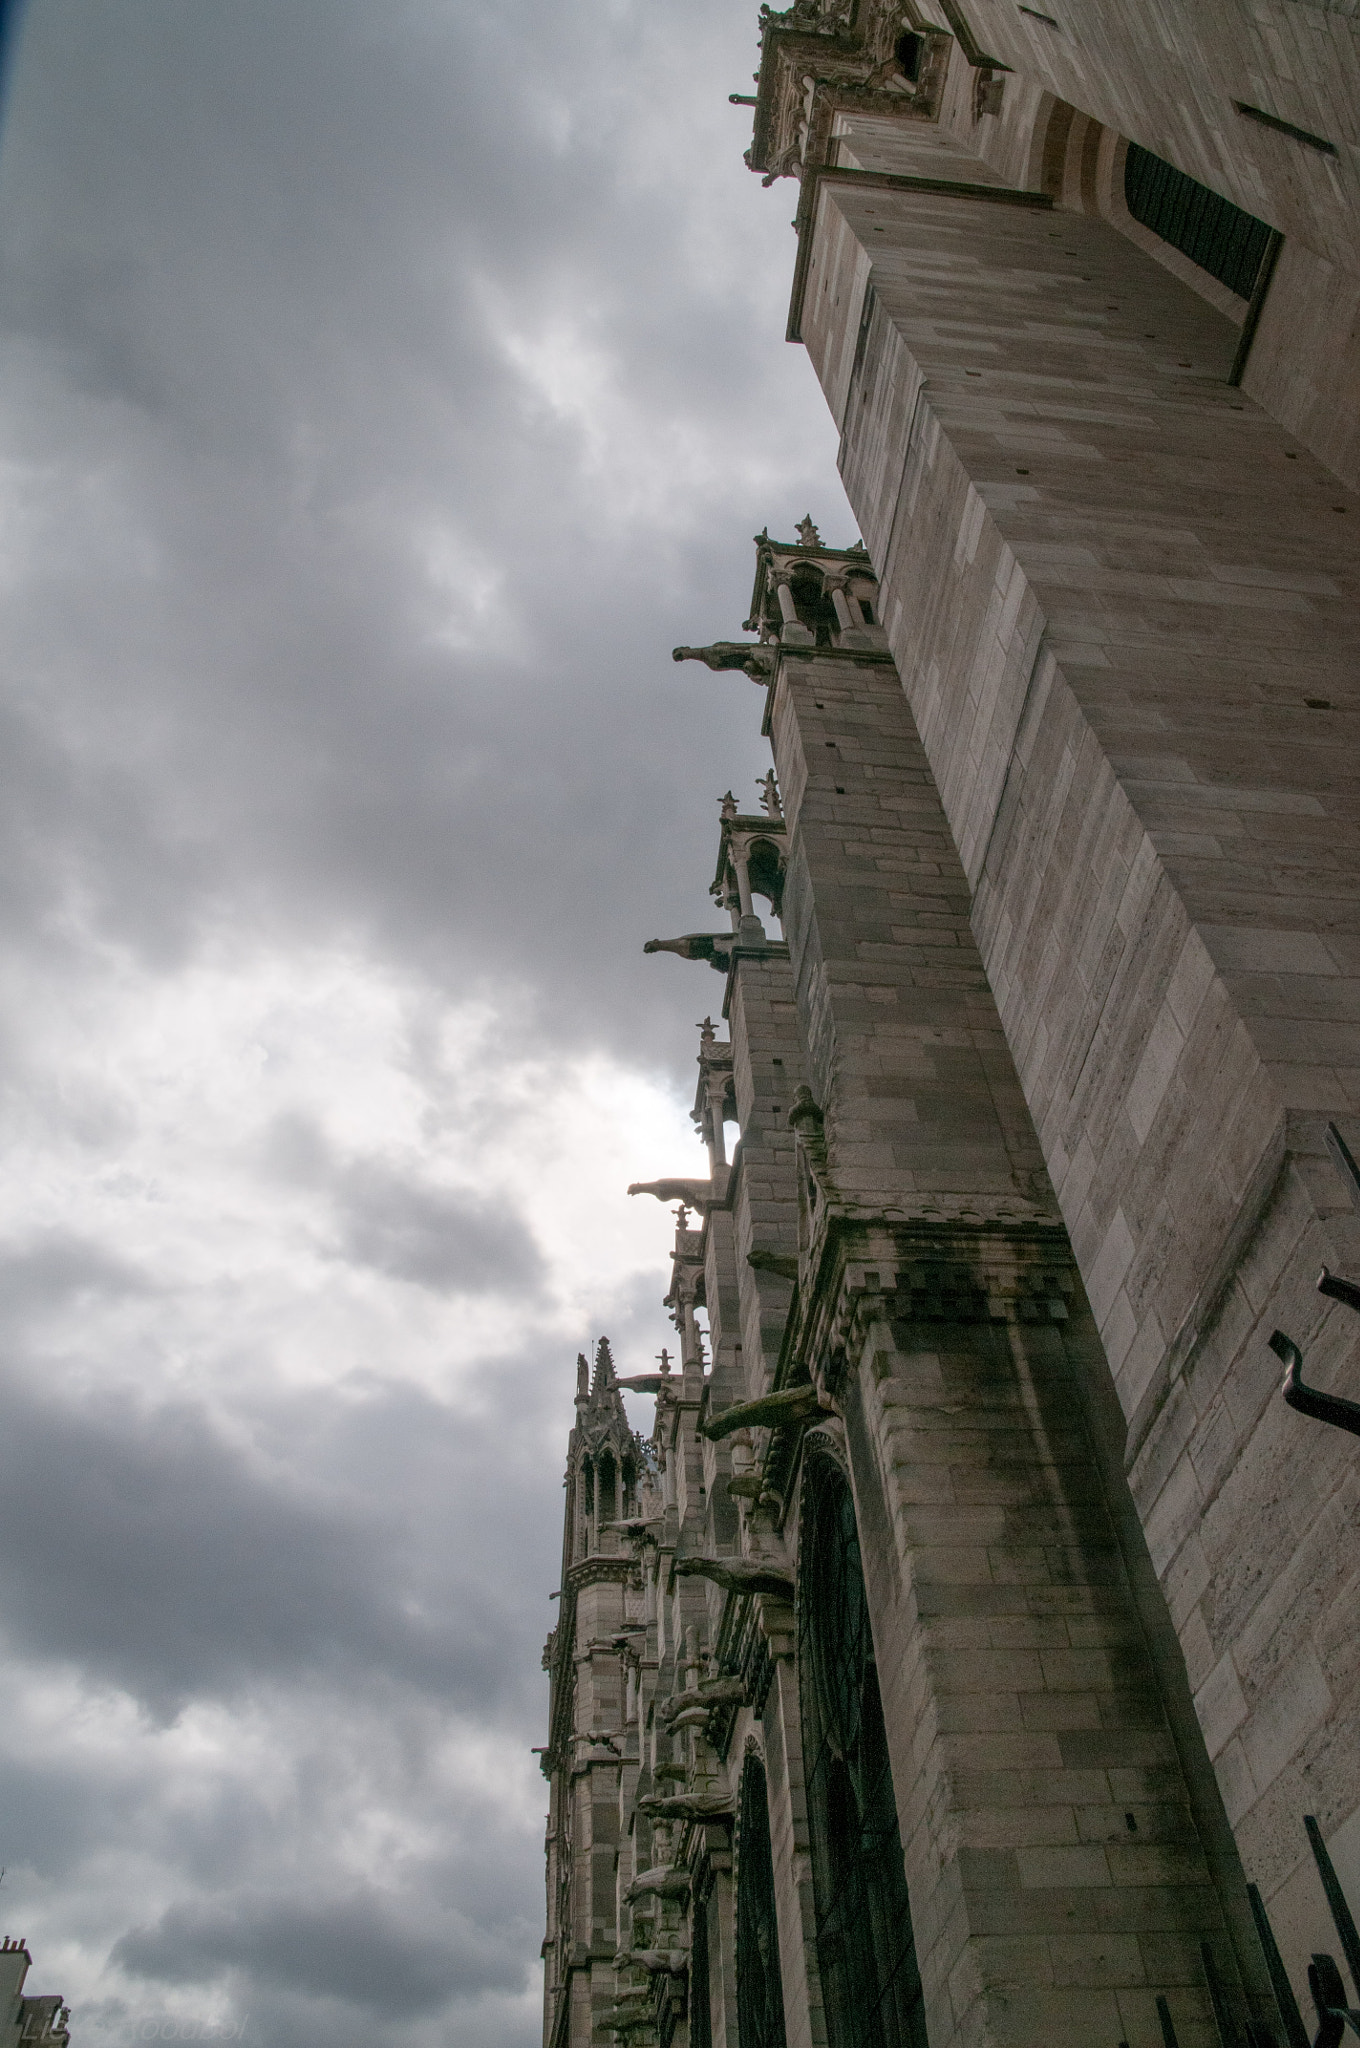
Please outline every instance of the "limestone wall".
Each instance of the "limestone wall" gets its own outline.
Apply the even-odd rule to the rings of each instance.
[[[1360,839],[1357,549],[1360,503],[1226,378],[1231,325],[1104,223],[1075,214],[824,185],[802,328],[843,436],[844,480],[883,580],[884,619],[973,894],[972,923],[1131,1428],[1131,1483],[1182,1643],[1207,1742],[1252,1875],[1277,1890],[1300,1861],[1299,1815],[1314,1810],[1333,1834],[1360,1802],[1359,1692],[1347,1642],[1345,1566],[1356,1460],[1343,1440],[1281,1408],[1265,1337],[1276,1322],[1311,1344],[1312,1373],[1324,1384],[1354,1382],[1354,1318],[1311,1294],[1318,1264],[1360,1269],[1360,1228],[1320,1142],[1328,1116],[1360,1140]],[[867,280],[876,296],[858,371],[853,350]]]

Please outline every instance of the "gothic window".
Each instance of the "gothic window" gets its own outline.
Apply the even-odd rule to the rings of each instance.
[[[1267,225],[1140,146],[1130,142],[1125,163],[1125,200],[1134,219],[1185,255],[1242,298],[1250,299],[1272,233]]]
[[[711,1991],[709,1949],[710,1890],[695,1899],[692,1918],[692,1943],[690,1960],[688,2014],[689,2018],[689,2048],[712,2048]]]
[[[739,2048],[786,2048],[774,1883],[765,1774],[760,1758],[753,1753],[746,1760],[742,1774],[736,1855],[736,1965]]]
[[[913,84],[919,82],[926,46],[925,38],[917,33],[909,31],[899,37],[894,53],[900,71]]]
[[[824,588],[820,573],[810,566],[794,572],[790,579],[790,588],[797,615],[802,624],[812,629],[817,645],[830,645],[840,627],[833,601]]]
[[[851,1490],[833,1457],[811,1452],[805,1484],[798,1578],[799,1677],[812,1858],[817,1953],[831,2048],[927,2048],[923,2005]]]
[[[781,917],[784,879],[784,862],[779,848],[769,840],[759,839],[751,842],[748,852],[748,871],[752,893],[768,900],[775,918]],[[732,1120],[736,1120],[734,1102]]]

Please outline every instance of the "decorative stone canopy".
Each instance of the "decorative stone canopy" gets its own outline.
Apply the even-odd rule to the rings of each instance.
[[[887,643],[878,614],[878,581],[862,541],[845,550],[825,546],[809,516],[799,525],[800,540],[789,542],[774,540],[764,531],[755,537],[757,560],[748,629],[760,632],[763,641],[777,641],[781,647],[814,647],[884,655]]]
[[[801,177],[806,168],[831,161],[836,116],[844,112],[937,120],[951,37],[940,31],[916,28],[898,0],[870,0],[856,8],[851,0],[799,0],[782,14],[764,7],[761,14],[761,66],[757,74],[753,139],[745,161],[769,183],[782,176]]]

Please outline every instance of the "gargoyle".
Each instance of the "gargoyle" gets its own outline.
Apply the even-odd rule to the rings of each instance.
[[[673,660],[679,662],[690,660],[700,661],[714,672],[741,670],[762,684],[769,683],[774,671],[774,650],[756,643],[721,641],[704,647],[679,646],[673,649]]]
[[[769,1273],[785,1279],[797,1280],[799,1272],[799,1263],[796,1256],[783,1254],[755,1246],[747,1255],[747,1263],[755,1271]]]
[[[826,1192],[830,1192],[825,1116],[806,1084],[799,1084],[787,1120],[800,1142],[814,1178]]]
[[[741,1559],[722,1559],[701,1556],[675,1560],[674,1570],[678,1576],[704,1576],[724,1590],[741,1594],[768,1594],[786,1598],[791,1596],[794,1588],[794,1576],[791,1570],[772,1563],[762,1563]]]
[[[631,2001],[611,2007],[602,2014],[598,2023],[602,2029],[616,2033],[629,2032],[651,2024],[654,2018],[652,2001],[649,1995],[644,2004]]]
[[[667,1387],[675,1387],[679,1376],[656,1374],[642,1374],[616,1380],[616,1384],[620,1390],[644,1394],[657,1394]],[[636,1192],[653,1192],[651,1188],[644,1188],[638,1183],[629,1188],[629,1194]]]
[[[731,964],[731,951],[737,936],[729,932],[724,934],[692,933],[670,940],[653,939],[644,944],[643,953],[672,952],[685,959],[706,961],[717,971],[726,974]]]
[[[735,1405],[703,1424],[701,1433],[711,1440],[719,1440],[744,1427],[779,1427],[811,1420],[823,1412],[816,1391],[809,1383],[765,1395],[753,1401]]]
[[[687,1870],[668,1867],[656,1867],[640,1874],[630,1885],[625,1894],[626,1903],[632,1903],[639,1897],[650,1894],[666,1898],[682,1898],[689,1894],[691,1880]]]
[[[660,1820],[701,1820],[731,1818],[735,1811],[734,1801],[726,1795],[689,1793],[663,1796],[651,1795],[638,1800],[638,1810]]]
[[[647,1183],[631,1183],[627,1191],[629,1195],[649,1194],[663,1202],[679,1200],[696,1209],[706,1208],[714,1199],[713,1181],[685,1178],[666,1178]],[[652,1375],[640,1376],[650,1380]],[[632,1383],[619,1382],[620,1385]]]
[[[659,1710],[658,1717],[663,1724],[668,1724],[686,1709],[702,1706],[706,1708],[728,1704],[743,1704],[747,1696],[746,1684],[739,1678],[725,1678],[710,1681],[672,1696]],[[678,1795],[667,1804],[677,1810],[683,1799]]]
[[[650,1949],[646,1950],[619,1951],[615,1957],[615,1966],[619,1968],[639,1968],[653,1975],[664,1974],[683,1975],[688,1967],[688,1956],[684,1950],[676,1949],[666,1952]]]

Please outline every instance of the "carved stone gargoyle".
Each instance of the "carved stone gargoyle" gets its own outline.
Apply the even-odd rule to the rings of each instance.
[[[747,1263],[755,1271],[768,1273],[790,1280],[797,1280],[799,1276],[799,1261],[795,1255],[785,1254],[755,1246],[747,1253]]]
[[[774,673],[775,651],[758,643],[721,641],[702,647],[679,646],[673,649],[673,661],[693,660],[701,662],[712,671],[742,671],[761,684],[768,683]]]
[[[614,1960],[616,1968],[634,1968],[641,1969],[652,1975],[662,1974],[683,1975],[688,1967],[689,1956],[685,1950],[679,1948],[664,1952],[653,1949],[621,1951],[617,1952]]]
[[[714,1199],[713,1181],[694,1178],[664,1178],[648,1183],[632,1183],[627,1190],[629,1195],[649,1194],[663,1202],[679,1201],[696,1210],[705,1209]],[[661,1376],[646,1375],[647,1380]]]
[[[812,1420],[824,1413],[814,1387],[808,1383],[768,1394],[753,1401],[737,1404],[702,1425],[702,1434],[712,1440],[719,1440],[744,1427],[780,1427]]]
[[[739,1678],[721,1678],[712,1680],[674,1695],[659,1709],[658,1718],[663,1724],[670,1724],[680,1713],[695,1707],[707,1708],[729,1704],[743,1704],[747,1696],[746,1684]],[[669,1804],[677,1808],[687,1795],[677,1795]]]
[[[602,2029],[618,2034],[630,2032],[651,2024],[655,2016],[652,1999],[649,1994],[644,2003],[632,2001],[621,2003],[609,2008],[602,2014],[598,2023]]]
[[[794,1589],[794,1576],[791,1570],[771,1562],[757,1562],[738,1558],[726,1559],[703,1556],[676,1559],[674,1570],[678,1576],[704,1576],[724,1590],[741,1594],[768,1594],[785,1598],[791,1597]]]
[[[1281,1392],[1285,1403],[1300,1413],[1360,1435],[1360,1403],[1306,1386],[1302,1378],[1303,1359],[1299,1347],[1277,1328],[1267,1341],[1288,1368]],[[1360,1313],[1360,1285],[1331,1274],[1324,1266],[1317,1284],[1317,1291]]]
[[[684,1793],[672,1795],[650,1795],[638,1800],[638,1810],[659,1819],[688,1821],[730,1818],[735,1814],[735,1803],[731,1797],[721,1794]]]
[[[645,1895],[654,1895],[666,1898],[682,1898],[688,1895],[691,1882],[688,1870],[668,1867],[654,1867],[638,1875],[626,1890],[625,1899],[628,1904]]]
[[[685,959],[706,961],[717,971],[726,974],[730,968],[732,947],[737,941],[737,935],[729,931],[725,933],[690,933],[671,940],[652,939],[644,944],[643,953],[671,952]]]

